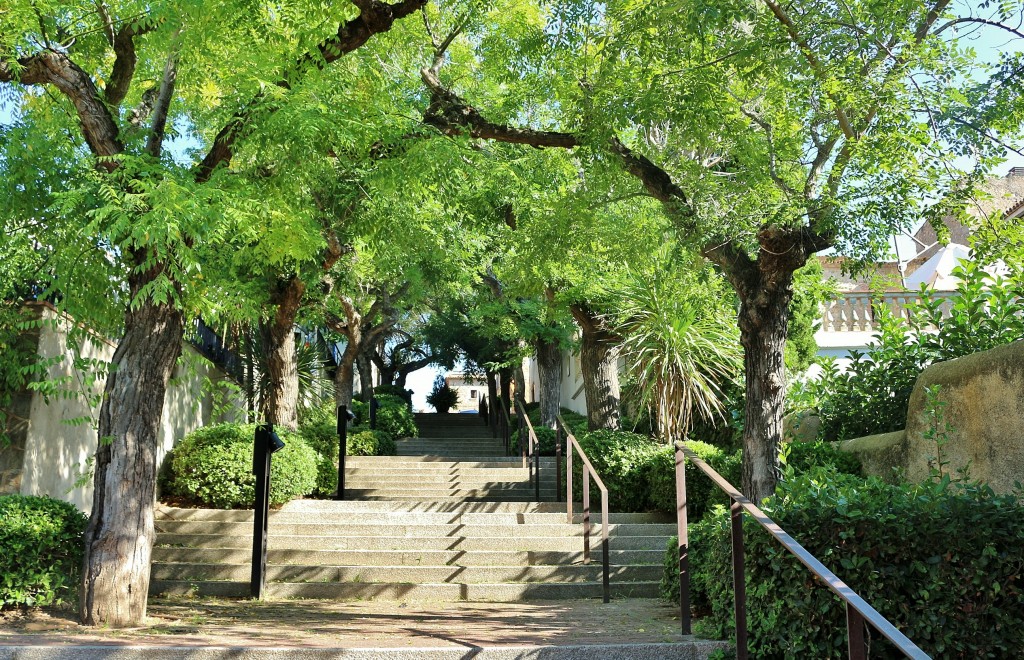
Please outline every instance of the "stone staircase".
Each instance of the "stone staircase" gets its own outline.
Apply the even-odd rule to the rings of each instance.
[[[523,600],[562,600],[601,597],[600,515],[594,515],[591,564],[583,564],[582,516],[568,524],[564,505],[555,500],[553,458],[541,465],[542,501],[538,503],[520,458],[509,458],[476,415],[419,416],[421,438],[400,441],[397,457],[350,457],[346,469],[346,501],[297,500],[270,514],[267,583],[268,597],[361,600],[517,602]],[[156,515],[157,542],[153,556],[151,593],[248,596],[254,512],[186,509],[160,507]],[[661,516],[610,513],[611,596],[656,598],[667,539],[676,529]]]

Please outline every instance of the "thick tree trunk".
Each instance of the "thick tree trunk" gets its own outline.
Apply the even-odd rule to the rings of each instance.
[[[556,418],[559,412],[562,375],[561,371],[562,363],[562,350],[557,342],[549,342],[539,339],[536,343],[538,370],[540,384],[539,397],[542,425],[555,429],[556,423]]]
[[[355,365],[357,349],[350,341],[346,346],[342,355],[340,363],[336,369],[334,382],[335,394],[335,402],[336,406],[343,406],[350,407],[353,399]]]
[[[584,383],[589,430],[608,429],[618,429],[620,425],[620,393],[617,360],[617,349],[619,338],[605,328],[599,317],[586,307],[575,305],[571,308],[573,315],[580,327],[582,335],[581,348],[581,372]]]
[[[495,373],[488,371],[486,376],[488,391],[488,423],[493,424],[498,418],[497,416],[499,408],[497,401],[498,395],[498,391],[497,378]]]
[[[525,403],[527,399],[527,391],[525,373],[521,363],[514,369],[513,379],[514,377],[515,391],[513,397],[516,399],[521,400]]]
[[[297,367],[294,327],[305,286],[301,280],[293,276],[288,281],[276,283],[270,299],[276,307],[273,316],[260,323],[261,342],[264,350],[262,358],[264,373],[268,382],[263,406],[266,422],[295,430],[298,424],[299,381]]]
[[[86,534],[80,597],[80,614],[84,624],[121,627],[142,625],[145,617],[150,575],[150,563],[154,534],[154,509],[157,442],[167,386],[181,349],[184,327],[182,313],[173,306],[146,301],[126,311],[124,336],[118,344],[106,383],[99,421],[99,447],[95,458],[93,506]],[[130,289],[134,297],[144,282],[135,282]]]
[[[367,351],[363,350],[358,353],[356,357],[358,368],[361,389],[360,398],[364,401],[370,401],[372,394],[373,386],[373,381],[372,362]]]
[[[782,423],[786,390],[784,353],[787,333],[787,308],[792,295],[792,273],[773,286],[762,286],[753,291],[740,293],[741,305],[739,323],[744,354],[746,394],[743,442],[743,491],[755,504],[773,494],[779,477],[778,466],[778,453],[782,435]]]

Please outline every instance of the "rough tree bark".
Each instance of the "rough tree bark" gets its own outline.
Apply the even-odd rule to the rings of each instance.
[[[276,282],[271,292],[270,302],[275,308],[272,316],[260,322],[259,328],[263,353],[262,359],[265,376],[268,382],[263,405],[264,417],[268,423],[283,426],[291,430],[297,429],[299,388],[294,327],[305,288],[303,281],[293,274],[286,280]]]
[[[537,339],[536,344],[538,371],[540,384],[539,399],[541,415],[541,421],[544,426],[555,428],[560,407],[560,397],[562,382],[562,351],[559,343]]]
[[[486,376],[488,391],[488,423],[492,424],[497,420],[498,408],[497,402],[498,392],[497,377],[495,372],[487,371]]]
[[[138,306],[128,308],[125,318],[125,332],[113,356],[100,413],[98,434],[100,439],[94,466],[94,490],[91,516],[85,535],[80,611],[83,624],[120,627],[136,624],[144,618],[148,593],[154,522],[153,509],[157,469],[156,456],[157,440],[167,386],[182,346],[184,323],[182,312],[172,305],[155,303],[145,297]],[[144,284],[158,275],[151,272],[131,278],[130,289],[133,299]]]
[[[350,407],[353,399],[355,362],[357,349],[349,341],[342,356],[341,361],[336,370],[334,382],[335,394],[335,402],[336,406],[343,406]]]
[[[360,396],[363,401],[369,401],[372,395],[373,387],[373,368],[372,361],[369,354],[369,347],[365,347],[356,355],[356,361],[358,368],[360,384]]]
[[[588,430],[618,429],[620,425],[620,393],[617,360],[617,348],[620,338],[608,330],[598,316],[584,304],[571,305],[571,311],[581,329],[581,372],[583,379],[588,415]]]

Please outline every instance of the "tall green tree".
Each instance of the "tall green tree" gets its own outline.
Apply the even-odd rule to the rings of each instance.
[[[426,0],[408,0],[394,4],[358,1],[350,5],[309,6],[305,3],[285,3],[269,13],[248,2],[124,2],[13,2],[0,15],[0,80],[8,94],[20,99],[22,116],[31,133],[30,146],[42,147],[45,139],[59,133],[84,157],[77,163],[87,184],[66,199],[63,212],[81,218],[81,231],[107,247],[119,270],[126,289],[117,297],[124,310],[122,333],[108,378],[99,421],[100,444],[95,461],[94,500],[87,533],[80,608],[85,624],[139,625],[145,616],[153,533],[156,439],[168,380],[181,348],[185,313],[198,264],[194,247],[221,239],[227,169],[234,155],[288,99],[303,79],[345,56],[420,8]],[[164,148],[179,126],[189,126],[208,151],[193,165],[179,165]]]
[[[602,164],[614,161],[637,181],[638,189],[659,202],[680,240],[695,247],[724,273],[741,301],[738,322],[745,353],[744,491],[755,500],[771,495],[775,487],[785,388],[784,351],[794,272],[813,254],[833,247],[870,259],[887,250],[886,237],[925,214],[938,218],[964,201],[1019,127],[1004,120],[1016,114],[990,84],[973,79],[973,53],[960,44],[954,25],[978,23],[1005,25],[1010,35],[1020,3],[982,4],[993,16],[968,15],[972,8],[940,0],[914,0],[895,4],[750,1],[721,4],[669,0],[641,4],[562,1],[549,7],[517,2],[514,16],[503,5],[470,29],[479,57],[475,62],[444,54],[447,40],[435,40],[435,56],[420,72],[431,97],[423,121],[446,133],[541,147],[573,149]],[[445,62],[459,69],[457,85],[442,81]],[[963,155],[974,160],[965,170],[955,159]]]

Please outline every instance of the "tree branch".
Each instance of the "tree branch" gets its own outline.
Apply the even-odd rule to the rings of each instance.
[[[84,138],[93,154],[99,157],[108,157],[120,154],[124,150],[119,138],[118,127],[90,76],[65,54],[54,50],[46,50],[33,55],[19,58],[16,65],[12,65],[8,60],[0,59],[0,82],[16,82],[26,85],[53,85],[71,101],[77,113]],[[98,165],[109,172],[118,167],[118,163],[105,159]]]
[[[167,59],[158,95],[155,102],[154,113],[150,135],[147,141],[146,152],[155,158],[159,158],[162,150],[162,143],[165,135],[170,103],[171,103],[176,83],[177,49],[176,44]]]
[[[277,85],[288,90],[310,67],[320,69],[365,44],[373,35],[390,30],[395,21],[405,18],[425,5],[429,0],[405,0],[392,4],[383,3],[376,0],[359,0],[353,3],[362,10],[360,15],[340,25],[335,35],[319,44],[315,51],[302,56],[290,70],[286,71]],[[239,110],[217,134],[210,150],[197,168],[196,181],[203,182],[209,180],[216,168],[229,162],[233,155],[236,141],[247,132],[254,116],[261,107],[264,95],[258,94],[243,109]]]

